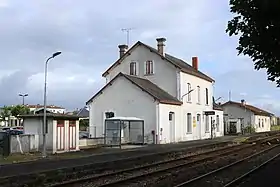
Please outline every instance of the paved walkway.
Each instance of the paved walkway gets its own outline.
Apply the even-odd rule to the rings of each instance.
[[[94,163],[110,161],[118,159],[128,158],[129,157],[142,155],[146,154],[159,152],[169,150],[174,150],[182,148],[189,148],[198,147],[206,144],[210,144],[218,142],[234,141],[233,140],[240,137],[234,136],[225,136],[209,140],[202,140],[190,141],[173,144],[150,145],[139,148],[128,149],[106,148],[102,148],[102,153],[95,154],[90,156],[83,157],[71,159],[57,160],[49,160],[47,159],[13,164],[1,165],[0,168],[0,177],[31,173],[46,170],[56,169],[66,167],[72,167],[80,165],[90,164]]]

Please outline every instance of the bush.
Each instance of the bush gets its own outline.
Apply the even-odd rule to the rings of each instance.
[[[252,126],[247,126],[243,129],[244,133],[255,133],[255,128]]]

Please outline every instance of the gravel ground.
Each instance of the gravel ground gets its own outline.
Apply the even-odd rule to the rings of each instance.
[[[279,175],[280,161],[280,157],[278,157],[278,158],[269,163],[262,168],[256,172],[250,175],[250,178],[249,178],[239,185],[236,187],[261,187],[265,186],[270,187],[279,187],[280,185]]]
[[[221,187],[225,185],[225,184],[242,175],[261,164],[267,160],[280,152],[280,147],[278,147],[266,153],[264,153],[246,161],[231,167],[225,170],[212,175],[210,175],[190,185],[186,185],[189,187],[201,186],[206,187]]]
[[[188,157],[187,159],[186,156],[182,157],[184,159],[178,160],[180,157],[176,157],[176,160],[171,161],[173,162],[165,163],[163,159],[162,162],[163,163],[159,163],[154,166],[149,166],[148,164],[144,164],[150,167],[142,168],[137,169],[139,170],[134,171],[130,171],[124,172],[120,174],[109,176],[111,177],[105,176],[103,177],[105,178],[100,178],[89,183],[85,183],[81,186],[84,186],[93,187],[102,185],[116,181],[117,181],[131,177],[140,176],[143,174],[148,174],[155,171],[155,170],[166,169],[172,167],[190,163],[194,161],[200,160],[200,159],[209,157],[209,154],[211,154],[211,156],[220,154],[223,152],[227,152],[230,150],[223,150],[212,153],[200,155],[193,157],[189,157],[192,155],[196,155],[198,154],[193,154],[187,155]],[[236,150],[242,148],[239,146],[236,146],[232,147],[231,151],[233,151],[232,149]],[[215,149],[210,150],[201,152],[199,153],[204,153],[209,151],[213,151]],[[244,148],[243,146],[250,146],[248,145],[243,145],[242,147]],[[133,182],[136,179],[132,179]]]
[[[265,146],[256,145],[258,146],[254,147],[243,150],[243,152],[237,151],[233,154],[225,156],[218,157],[217,159],[204,162],[204,163],[195,164],[190,167],[186,167],[178,169],[175,170],[160,176],[150,177],[148,182],[140,181],[135,181],[135,183],[128,186],[144,186],[148,187],[152,186],[163,187],[170,187],[187,180],[189,180],[213,170],[217,169],[223,166],[245,157],[269,147],[269,145],[263,145]]]
[[[177,152],[166,153],[149,156],[138,157],[138,159],[133,158],[129,159],[124,162],[119,161],[114,163],[110,162],[99,164],[90,164],[85,166],[77,167],[74,169],[58,170],[54,172],[52,171],[39,175],[36,173],[32,175],[24,176],[20,176],[16,178],[12,178],[13,184],[29,184],[29,186],[34,185],[39,185],[42,183],[52,183],[59,182],[71,179],[81,178],[97,175],[104,174],[118,170],[125,169],[138,166],[145,164],[150,164],[162,160],[171,160],[169,159],[184,157],[199,154],[208,151],[216,149],[222,146],[223,147],[228,146],[228,143],[225,143],[217,145],[209,145],[208,147],[194,148],[186,149],[188,148],[181,149],[177,149]],[[10,183],[6,182],[8,181],[3,179],[0,182],[0,186],[10,186]]]
[[[201,157],[188,158],[190,159],[184,161],[180,160],[166,164],[166,163],[156,165],[151,167],[140,169],[135,172],[136,171],[130,171],[124,172],[120,174],[114,175],[109,176],[111,177],[105,176],[94,180],[94,182],[89,183],[85,183],[82,185],[79,186],[91,186],[89,187],[99,186],[102,184],[111,183],[109,182],[118,181],[127,178],[136,176],[140,176],[143,174],[150,174],[150,173],[155,171],[156,170],[167,169],[173,166],[180,165],[184,164],[189,163],[192,161],[201,159],[203,157],[199,156]],[[129,181],[133,181],[136,185],[137,186],[143,186],[152,185],[149,183],[151,182],[142,184],[144,183],[143,182],[148,179],[145,179],[146,176],[140,178],[138,178],[136,182],[135,183],[135,178]],[[249,148],[250,153],[252,153],[252,149],[256,149],[257,152],[259,148],[253,148]],[[128,180],[126,183],[121,186],[128,186]],[[220,153],[221,152],[217,152],[216,155],[218,157]],[[153,181],[153,179],[149,179],[149,181]],[[164,183],[164,186],[166,186],[166,183]],[[244,155],[244,152],[241,154]],[[139,181],[141,182],[137,182],[137,181]],[[259,146],[261,145],[256,145]],[[138,184],[140,183],[141,185]],[[144,177],[144,181],[143,179]]]

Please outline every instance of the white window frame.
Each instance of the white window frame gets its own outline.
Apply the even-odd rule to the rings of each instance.
[[[209,105],[209,91],[207,87],[205,90],[205,104],[208,105]]]
[[[197,86],[197,103],[200,104],[201,103],[200,92],[200,86]]]
[[[210,125],[209,127],[210,118],[209,115],[205,115],[205,132],[208,132],[206,133],[210,132],[210,127],[209,129]]]
[[[187,129],[187,133],[192,133],[192,114],[191,113],[187,113],[186,117]]]
[[[135,75],[136,77],[137,73],[137,62],[133,61],[131,63],[130,61],[129,68],[129,75]],[[131,65],[133,64],[134,70],[132,74],[131,70]]]
[[[144,64],[144,69],[145,75],[153,75],[154,73],[154,61],[152,60],[146,60]],[[149,66],[149,70],[147,67]],[[149,62],[149,65],[148,64]]]
[[[187,102],[191,102],[191,91],[190,93],[191,89],[191,84],[189,83],[187,83],[187,94],[188,92],[187,97]]]
[[[217,125],[216,131],[219,132],[220,132],[220,122],[219,115],[216,115],[216,127]]]

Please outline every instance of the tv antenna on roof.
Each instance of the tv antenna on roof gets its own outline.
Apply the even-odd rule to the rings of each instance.
[[[134,30],[134,28],[124,28],[120,30],[124,31],[122,32],[126,32],[126,39],[127,41],[126,42],[129,47],[130,33],[130,31]]]

